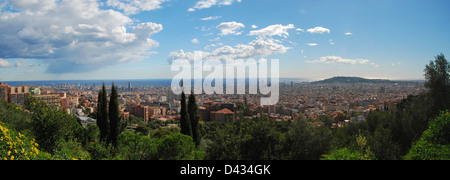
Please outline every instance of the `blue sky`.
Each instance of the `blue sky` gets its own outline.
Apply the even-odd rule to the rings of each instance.
[[[170,72],[170,64],[173,59],[182,58],[191,59],[193,51],[202,51],[205,57],[214,58],[253,58],[280,59],[280,77],[318,79],[336,76],[357,76],[371,78],[404,79],[423,79],[423,68],[439,53],[450,54],[450,26],[448,22],[450,1],[446,0],[276,0],[108,0],[101,1],[91,0],[43,0],[36,3],[30,0],[0,0],[0,81],[108,79],[171,79],[177,72]]]

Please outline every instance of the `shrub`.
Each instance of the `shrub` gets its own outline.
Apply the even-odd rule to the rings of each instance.
[[[38,149],[39,145],[35,141],[35,140],[13,129],[11,129],[5,124],[0,121],[0,160],[36,160],[49,159],[51,155],[47,153],[43,153]]]

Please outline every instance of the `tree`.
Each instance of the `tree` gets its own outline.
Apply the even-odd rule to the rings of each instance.
[[[200,139],[201,139],[199,131],[199,122],[198,111],[198,107],[194,93],[192,92],[190,96],[189,95],[188,109],[189,115],[189,119],[191,123],[192,132],[192,136],[194,141],[197,146],[200,144]]]
[[[119,156],[125,160],[157,160],[156,153],[157,153],[158,141],[147,136],[145,136],[140,133],[125,132],[121,134],[120,134],[118,142],[118,150]]]
[[[98,98],[97,115],[97,124],[99,128],[100,132],[100,139],[104,141],[108,139],[109,129],[109,121],[107,105],[108,103],[107,97],[107,93],[106,88],[104,82],[101,90],[100,90]]]
[[[181,97],[181,112],[180,110],[181,118],[180,123],[181,129],[181,133],[185,135],[193,137],[192,136],[192,130],[187,107],[186,100],[186,96],[184,92],[182,92]]]
[[[67,112],[54,106],[48,106],[43,102],[38,100],[30,95],[27,95],[26,99],[28,110],[32,112],[30,116],[30,121],[31,131],[36,138],[36,141],[43,150],[50,153],[54,152],[59,143],[72,139],[78,138],[82,131],[82,126],[79,124],[74,116],[67,114]]]
[[[330,148],[331,141],[330,140],[332,136],[329,127],[316,127],[308,123],[306,119],[300,117],[294,121],[291,128],[286,136],[285,152],[287,152],[286,159],[293,160],[316,160],[320,159],[321,155],[325,154]]]
[[[405,159],[420,160],[450,160],[450,115],[448,111],[446,113],[442,113],[441,116],[430,122],[429,127],[423,134],[420,139],[420,140],[413,144],[413,145]]]
[[[109,106],[109,118],[110,128],[109,141],[115,145],[117,144],[117,138],[120,133],[120,112],[118,98],[118,93],[114,84],[114,81],[112,84],[112,88]]]
[[[334,119],[339,123],[344,123],[345,120],[350,120],[351,117],[349,115],[342,113],[338,114],[338,116]]]
[[[158,158],[161,160],[200,160],[204,158],[204,152],[196,150],[192,137],[188,136],[178,133],[174,133],[164,137],[160,140],[160,143],[157,149],[158,154]]]
[[[393,141],[392,134],[390,129],[384,128],[380,125],[375,131],[372,136],[370,136],[368,140],[371,148],[371,150],[377,159],[382,160],[396,160],[400,159],[400,149],[399,145],[395,142]]]
[[[441,54],[435,57],[435,62],[431,61],[429,65],[426,66],[425,72],[425,76],[426,80],[425,85],[429,90],[430,95],[432,98],[434,107],[433,109],[437,111],[436,113],[440,111],[444,111],[450,108],[450,67],[449,63],[445,58],[444,54]]]
[[[244,134],[240,140],[240,154],[242,159],[249,160],[281,160],[282,147],[283,143],[284,143],[281,132],[277,131],[276,126],[276,122],[267,118],[268,117],[262,117],[253,121],[249,120],[240,120],[243,121],[247,121],[241,131],[243,131]]]

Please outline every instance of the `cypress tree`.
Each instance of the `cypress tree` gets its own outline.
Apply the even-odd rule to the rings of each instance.
[[[100,138],[101,140],[105,140],[108,139],[109,129],[108,124],[109,121],[107,107],[108,102],[107,97],[107,93],[106,88],[104,82],[101,90],[100,90],[98,98],[97,115],[97,124],[99,128],[100,132]]]
[[[197,146],[200,144],[200,136],[198,128],[199,122],[198,112],[198,108],[196,100],[196,98],[193,91],[189,97],[188,107],[189,117],[191,124],[192,132],[192,136],[194,141]]]
[[[180,124],[181,128],[181,133],[188,136],[192,136],[192,132],[191,125],[188,112],[186,101],[186,96],[184,92],[182,92],[181,97],[181,112],[180,110],[181,118]]]
[[[119,132],[120,116],[120,112],[118,100],[118,93],[114,84],[114,81],[112,84],[112,88],[109,106],[109,113],[110,133],[109,142],[114,144],[115,145],[116,145]]]

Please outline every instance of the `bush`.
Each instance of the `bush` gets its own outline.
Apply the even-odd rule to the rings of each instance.
[[[69,141],[62,141],[58,143],[56,148],[54,152],[53,159],[60,160],[90,160],[90,156],[88,152],[87,152],[82,148],[81,144],[75,141],[71,140]]]
[[[429,124],[429,129],[424,132],[419,141],[416,142],[411,148],[408,154],[404,159],[415,160],[450,160],[450,115],[448,111],[446,113],[442,113],[440,117],[437,118]]]
[[[196,147],[192,137],[184,135],[180,133],[175,133],[168,136],[163,137],[160,144],[158,148],[159,159],[162,160],[202,160],[205,156],[204,152],[203,152],[196,150]]]
[[[39,145],[35,141],[35,140],[11,128],[11,129],[5,124],[2,122],[0,122],[0,160],[36,160],[49,159],[51,155],[47,153],[43,153],[38,149]]]
[[[361,160],[361,156],[362,157],[360,152],[356,150],[352,150],[347,148],[341,148],[343,149],[338,149],[333,151],[329,154],[325,155],[322,156],[324,157],[320,159],[322,160]]]
[[[131,160],[155,160],[156,158],[156,148],[158,144],[157,140],[151,138],[147,136],[143,136],[141,133],[125,132],[119,136],[117,149],[120,157],[119,156],[120,159]]]

